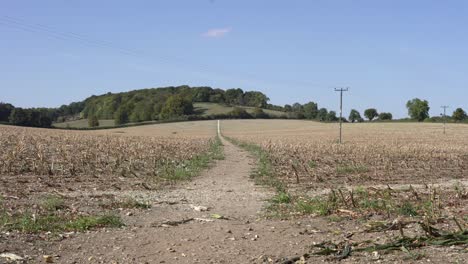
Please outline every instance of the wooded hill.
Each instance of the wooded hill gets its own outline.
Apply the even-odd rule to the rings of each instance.
[[[256,107],[261,108],[274,107],[268,104],[269,98],[261,92],[253,91],[245,92],[241,89],[231,89],[225,90],[208,87],[198,87],[180,86],[178,87],[169,87],[137,90],[114,94],[110,93],[99,96],[91,96],[84,101],[84,107],[80,112],[83,118],[89,118],[94,116],[100,119],[115,119],[117,124],[129,122],[138,122],[154,120],[169,119],[182,116],[194,115],[193,103],[200,102],[207,102],[223,104]]]
[[[268,104],[269,98],[263,93],[256,91],[244,91],[238,88],[225,90],[208,87],[199,87],[180,86],[176,87],[150,88],[118,93],[109,93],[98,96],[94,95],[80,102],[76,102],[56,108],[32,108],[28,109],[18,108],[6,103],[0,103],[0,122],[6,122],[17,125],[44,127],[50,127],[53,122],[62,122],[75,119],[90,119],[90,126],[97,126],[100,119],[114,119],[116,126],[130,122],[134,123],[146,121],[175,119],[186,116],[197,116],[193,104],[198,102],[224,104],[223,105],[252,107],[261,109],[265,108],[282,111],[282,107]],[[248,116],[253,117],[236,108],[232,114],[234,119],[236,114],[241,118]]]

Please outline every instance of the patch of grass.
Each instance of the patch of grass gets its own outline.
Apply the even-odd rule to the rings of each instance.
[[[362,165],[344,165],[342,166],[338,166],[336,169],[337,174],[342,175],[353,174],[364,173],[369,171],[369,170],[366,166]]]
[[[321,216],[325,216],[329,215],[334,211],[335,207],[334,203],[328,200],[317,197],[314,198],[304,199],[299,200],[295,205],[297,211],[303,214],[315,214]]]
[[[289,194],[285,192],[279,192],[279,193],[275,195],[272,199],[272,202],[278,204],[287,204],[291,202],[291,198],[290,194]]]
[[[318,165],[316,161],[311,160],[311,161],[308,162],[308,164],[309,168],[313,169],[317,167]]]
[[[63,198],[55,195],[50,195],[43,198],[43,200],[41,202],[41,206],[44,210],[49,211],[54,211],[64,209],[66,208],[65,202]]]
[[[243,109],[252,115],[255,111],[255,107],[239,106],[229,106],[216,103],[198,102],[194,104],[195,112],[203,116],[220,115],[226,115],[230,113],[235,107],[238,107]],[[285,115],[285,112],[278,111],[267,109],[262,109],[263,111],[269,115],[276,117],[280,117]]]
[[[118,228],[124,226],[122,220],[119,216],[111,214],[99,216],[82,216],[76,219],[71,221],[65,225],[65,228],[69,230],[80,231],[84,231],[96,228],[105,228],[103,227]]]
[[[417,216],[418,214],[418,212],[416,206],[411,203],[407,201],[405,201],[397,210],[399,214],[407,216]]]
[[[257,145],[239,141],[232,138],[227,138],[230,142],[248,151],[258,158],[256,159],[258,160],[256,169],[252,172],[251,176],[255,181],[258,184],[270,186],[275,188],[278,193],[286,193],[286,189],[284,185],[276,176],[273,169],[273,166],[270,160],[270,157],[267,152]]]
[[[283,206],[280,202],[283,194],[279,193],[273,198],[272,203],[269,209],[278,211],[283,215],[289,216],[310,214],[321,216],[340,216],[344,214],[351,216],[354,218],[370,215],[379,215],[387,219],[394,219],[399,216],[418,217],[423,217],[429,221],[434,221],[444,216],[442,200],[447,199],[446,203],[450,204],[457,203],[452,199],[457,199],[455,193],[447,194],[445,198],[439,197],[434,200],[434,194],[421,192],[417,193],[414,189],[402,190],[366,188],[359,187],[351,191],[340,189],[338,191],[332,190],[328,195],[324,195],[312,197],[304,196],[299,197],[290,195],[288,196],[289,200],[288,206]]]
[[[178,181],[189,180],[200,173],[204,169],[208,168],[212,160],[220,160],[224,159],[223,145],[219,137],[215,137],[217,138],[211,143],[210,148],[207,152],[196,156],[191,159],[186,161],[181,164],[176,165],[172,164],[167,164],[163,166],[163,172],[161,177],[168,180],[173,181]]]
[[[6,214],[0,217],[1,229],[10,231],[15,230],[27,233],[52,232],[75,231],[84,231],[96,228],[112,227],[111,228],[121,227],[124,225],[120,217],[116,215],[110,214],[95,216],[82,216],[74,217],[54,214],[42,215],[37,216],[29,213],[22,214],[10,216]]]

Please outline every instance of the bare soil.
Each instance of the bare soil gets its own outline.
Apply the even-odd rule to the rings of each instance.
[[[86,206],[91,199],[108,195],[119,196],[129,196],[147,201],[153,206],[148,210],[130,209],[123,209],[119,212],[127,226],[119,229],[101,229],[84,233],[71,233],[56,235],[29,235],[21,233],[0,233],[0,254],[6,252],[13,253],[26,258],[28,263],[45,263],[44,255],[52,256],[48,260],[57,263],[281,263],[290,258],[310,252],[310,246],[325,240],[333,241],[374,239],[382,242],[393,233],[363,234],[360,226],[354,221],[334,222],[322,217],[314,217],[310,216],[285,220],[264,217],[268,199],[274,195],[273,190],[255,184],[249,177],[257,161],[249,154],[223,139],[225,159],[217,162],[212,167],[194,180],[169,189],[156,191],[142,190],[106,190],[87,188],[86,192],[79,190],[61,190],[62,195],[78,201],[76,206]],[[424,256],[418,260],[411,260],[412,263],[438,263],[450,261],[454,263],[463,263],[468,257],[467,251],[458,247],[447,248],[429,247],[421,250]],[[378,256],[366,253],[355,254],[340,262],[345,263],[400,263],[407,262],[407,256],[400,251],[394,254]],[[333,261],[327,257],[318,257],[312,256],[306,263]],[[0,259],[0,263],[6,259]]]

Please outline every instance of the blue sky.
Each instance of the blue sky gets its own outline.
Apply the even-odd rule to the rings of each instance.
[[[185,84],[264,91],[274,104],[314,101],[329,109],[338,110],[338,94],[333,91],[333,87],[350,86],[345,98],[345,111],[355,108],[361,111],[369,107],[391,112],[398,117],[406,117],[405,102],[418,96],[431,102],[431,115],[439,115],[441,105],[450,105],[452,111],[457,107],[468,109],[467,69],[468,49],[468,1],[394,0],[321,0],[288,1],[284,0],[198,0],[131,1],[105,0],[96,1],[29,0],[3,0],[0,9],[0,86],[1,91],[0,100],[24,107],[41,106],[53,107],[83,99],[91,95],[143,88]]]

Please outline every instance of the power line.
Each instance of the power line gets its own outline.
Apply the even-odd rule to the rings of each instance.
[[[340,120],[339,137],[339,143],[342,144],[342,125],[343,117],[342,119],[343,105],[343,92],[347,92],[348,91],[348,87],[346,88],[335,88],[335,89],[336,92],[340,92]]]
[[[111,49],[124,55],[146,60],[154,58],[155,56],[133,49],[124,48],[114,44],[114,43],[108,41],[96,40],[87,36],[71,32],[63,32],[42,24],[30,23],[23,19],[15,18],[10,16],[2,15],[0,18],[0,24],[24,31],[42,34],[55,39],[66,41],[72,41],[82,45],[100,48]],[[294,84],[309,88],[323,88],[323,86],[304,81],[296,80],[277,79],[270,81],[276,83],[280,82],[289,85]],[[165,63],[174,64],[174,62],[184,65],[189,65],[188,61],[181,58],[177,58],[164,56],[156,56],[157,60],[161,61]],[[217,74],[205,65],[196,65],[195,70],[199,72],[203,72],[209,74]],[[241,74],[250,79],[262,82],[261,78],[252,74]]]

